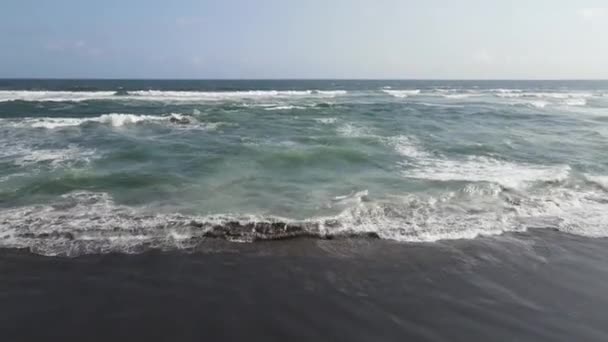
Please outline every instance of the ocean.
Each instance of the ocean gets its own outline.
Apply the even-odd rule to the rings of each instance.
[[[204,80],[0,80],[0,328],[13,341],[39,339],[46,336],[79,340],[98,330],[93,339],[181,340],[231,340],[250,337],[255,340],[451,340],[600,341],[608,339],[605,282],[608,278],[608,81]],[[42,328],[27,331],[30,323]]]

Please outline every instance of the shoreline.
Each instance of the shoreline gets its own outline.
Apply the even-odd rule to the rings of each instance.
[[[302,239],[246,244],[214,240],[195,252],[168,252],[154,251],[133,255],[119,254],[89,255],[73,258],[41,256],[14,250],[0,250],[0,306],[3,312],[0,329],[8,341],[27,341],[42,338],[99,341],[111,339],[139,341],[185,340],[307,340],[396,341],[407,339],[430,341],[466,340],[521,341],[602,341],[608,338],[607,320],[604,315],[608,302],[605,285],[608,281],[608,239],[587,238],[549,230],[535,230],[530,232],[430,243],[405,243],[367,239],[322,240]]]

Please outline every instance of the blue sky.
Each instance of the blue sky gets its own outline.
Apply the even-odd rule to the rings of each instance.
[[[536,0],[417,0],[179,0],[169,1],[147,0],[107,0],[103,1],[69,0],[40,1],[28,0],[2,0],[0,7],[0,77],[173,78],[344,78],[569,79],[608,79],[608,1]]]

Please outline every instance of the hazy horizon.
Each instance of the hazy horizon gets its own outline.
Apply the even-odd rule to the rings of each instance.
[[[0,80],[65,80],[78,81],[82,80],[101,81],[197,81],[454,81],[473,82],[477,81],[482,82],[498,82],[502,81],[511,82],[572,82],[608,82],[608,78],[583,78],[579,79],[573,78],[556,78],[552,79],[538,78],[502,78],[440,78],[313,78],[254,78],[174,78],[170,77],[148,78],[108,77],[0,77]]]
[[[574,3],[566,0],[529,2],[521,0],[488,3],[480,0],[467,0],[456,3],[447,0],[415,1],[355,1],[337,0],[325,3],[319,0],[297,3],[276,0],[180,1],[169,3],[138,0],[125,3],[115,0],[98,3],[85,3],[73,0],[61,0],[50,3],[8,0],[0,14],[0,42],[5,47],[0,59],[0,78],[53,79],[314,79],[399,80],[608,80],[608,46],[601,44],[608,32],[608,7],[604,1],[591,0]]]

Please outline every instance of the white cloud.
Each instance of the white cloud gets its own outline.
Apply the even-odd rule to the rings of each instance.
[[[599,18],[602,18],[608,15],[608,8],[584,8],[578,10],[578,15],[584,19],[587,20],[591,20]]]

